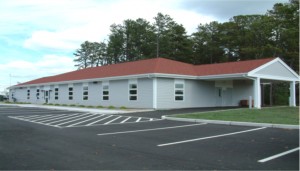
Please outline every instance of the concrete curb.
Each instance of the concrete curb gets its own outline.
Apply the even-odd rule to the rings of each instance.
[[[193,122],[209,123],[214,124],[234,125],[243,126],[248,126],[263,127],[278,128],[295,129],[299,129],[299,125],[293,125],[275,124],[261,123],[243,122],[228,121],[212,120],[194,119],[179,118],[175,118],[163,116],[161,117],[162,119],[178,121]]]
[[[114,114],[121,114],[132,113],[141,112],[154,111],[152,110],[141,110],[129,111],[113,110],[109,109],[109,110],[104,109],[100,109],[84,108],[74,108],[70,107],[56,106],[40,106],[32,104],[0,104],[1,105],[19,106],[22,107],[32,107],[48,109],[53,110],[64,110],[78,112],[86,112],[97,113]]]

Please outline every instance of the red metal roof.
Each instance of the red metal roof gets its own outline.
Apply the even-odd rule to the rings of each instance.
[[[224,63],[209,64],[194,66],[196,72],[198,76],[217,75],[226,74],[245,73],[249,72],[262,65],[271,61],[275,59],[276,57],[272,58],[269,58],[253,60],[243,61],[228,62]]]
[[[45,77],[23,83],[18,85],[25,85],[45,83],[78,80],[110,77],[132,75],[154,73],[173,74],[194,76],[217,75],[225,74],[242,73],[246,73],[276,58],[269,58],[254,60],[222,63],[201,65],[194,65],[176,61],[163,58],[153,58],[144,60],[128,62],[116,64],[97,67],[83,69],[70,72],[48,77]]]

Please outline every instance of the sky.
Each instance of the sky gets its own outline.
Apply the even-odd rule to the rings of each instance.
[[[107,39],[110,32],[109,28],[111,24],[122,24],[122,20],[142,18],[152,23],[154,23],[154,18],[158,12],[170,15],[172,19],[186,28],[188,34],[195,32],[197,27],[200,23],[204,24],[212,21],[227,22],[232,17],[238,15],[264,14],[273,7],[274,3],[284,3],[289,1],[287,0],[186,0],[83,0],[2,0],[0,3],[0,93],[6,88],[19,82],[21,83],[42,77],[55,75],[70,71],[75,70],[73,59],[74,59],[73,53],[79,48],[81,43],[85,41],[99,42]]]

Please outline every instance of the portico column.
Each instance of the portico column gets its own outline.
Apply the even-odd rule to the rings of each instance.
[[[259,79],[258,77],[254,79],[254,87],[253,85],[254,89],[254,99],[253,97],[254,103],[254,108],[256,108],[260,109],[261,107],[261,97],[260,82],[260,77]]]
[[[296,106],[296,100],[295,93],[296,95],[295,91],[296,93],[295,88],[295,81],[291,81],[293,82],[290,82],[290,100],[289,105],[292,106]]]
[[[153,109],[157,109],[157,78],[153,78]]]

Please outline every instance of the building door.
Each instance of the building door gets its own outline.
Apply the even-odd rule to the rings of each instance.
[[[220,87],[216,87],[215,90],[216,104],[216,106],[222,106],[222,88]]]
[[[223,89],[222,92],[223,97],[222,98],[222,106],[227,106],[227,102],[226,104],[227,100],[226,102],[227,98],[227,96],[226,89]]]
[[[226,88],[216,87],[215,89],[216,105],[217,106],[232,106],[233,97],[232,94],[232,90],[233,92],[232,88]]]
[[[227,97],[226,102],[226,106],[232,106],[233,97],[232,96],[233,93],[231,92],[233,91],[232,88],[227,88],[226,91],[226,99]]]
[[[45,93],[44,99],[45,97],[45,103],[48,103],[49,99],[49,90],[46,90]]]

